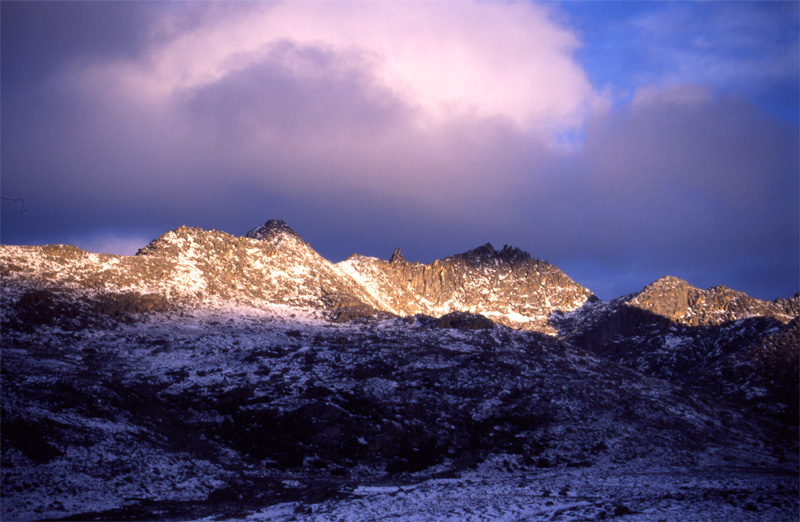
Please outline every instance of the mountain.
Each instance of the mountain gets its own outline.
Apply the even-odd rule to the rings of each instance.
[[[627,302],[631,306],[638,308],[687,326],[697,326],[718,325],[750,317],[770,317],[785,323],[800,314],[800,299],[779,299],[773,302],[769,302],[753,298],[744,293],[720,285],[709,289],[699,289],[678,278],[666,276],[647,286]]]
[[[68,246],[0,246],[0,319],[3,323],[0,406],[1,520],[370,520],[392,518],[422,520],[608,520],[790,520],[798,518],[798,361],[800,296],[768,303],[724,287],[700,289],[668,276],[634,294],[603,302],[557,268],[515,248],[488,245],[427,264],[407,262],[397,249],[388,261],[356,255],[336,265],[323,258],[283,221],[272,220],[240,237],[185,226],[164,234],[132,256],[97,255]]]
[[[29,286],[55,286],[88,294],[131,292],[162,297],[177,307],[194,303],[237,303],[260,307],[281,305],[320,311],[335,319],[344,320],[384,313],[405,316],[420,314],[438,317],[453,312],[479,313],[501,324],[555,334],[547,319],[553,311],[572,311],[593,295],[557,268],[509,246],[497,251],[490,244],[425,265],[405,262],[398,250],[389,262],[357,255],[335,265],[323,258],[283,221],[271,220],[240,238],[223,232],[181,227],[154,240],[132,257],[88,253],[71,246],[19,247],[4,246],[1,254],[8,276]]]
[[[369,295],[344,277],[341,271],[311,248],[302,238],[282,221],[272,220],[248,232],[245,237],[235,237],[223,232],[181,227],[160,237],[138,252],[137,258],[160,260],[171,268],[167,288],[148,280],[147,287],[186,297],[211,298],[255,305],[275,304],[324,310],[371,303]]]
[[[33,288],[77,292],[85,297],[114,296],[124,293],[154,296],[178,306],[241,304],[258,307],[286,306],[316,311],[343,320],[380,314],[407,316],[421,314],[436,317],[455,312],[480,314],[499,324],[556,335],[560,330],[552,324],[573,311],[577,321],[597,321],[581,310],[595,311],[593,294],[556,267],[508,245],[497,251],[491,244],[425,264],[405,261],[398,248],[388,261],[356,254],[336,265],[323,258],[283,221],[271,220],[240,237],[217,231],[184,227],[168,232],[141,249],[136,256],[117,256],[85,252],[72,246],[54,245],[39,247],[1,246],[0,253],[2,283],[10,293]],[[800,297],[766,302],[722,286],[702,291],[677,278],[663,277],[637,294],[611,301],[617,317],[621,308],[637,322],[636,309],[685,326],[719,325],[747,317],[770,317],[784,324],[800,313]]]
[[[488,243],[473,250],[438,260],[428,265],[407,262],[397,249],[389,261],[355,255],[337,265],[370,292],[384,309],[398,315],[424,314],[438,316],[457,311],[466,311],[483,315],[498,323],[513,327],[551,333],[556,332],[547,323],[553,311],[572,311],[581,306],[592,294],[557,268],[518,249],[507,246],[498,251]]]
[[[282,307],[322,311],[330,311],[352,306],[369,308],[373,301],[369,294],[316,252],[282,221],[270,221],[241,238],[223,232],[184,227],[168,232],[141,249],[136,256],[118,256],[85,252],[71,246],[54,245],[39,247],[4,246],[0,252],[2,282],[8,295],[26,291],[46,292],[57,301],[79,300],[96,309],[95,301],[139,301],[143,295],[162,304],[157,309],[208,306],[222,307],[243,305],[275,309],[278,314]],[[35,296],[21,300],[22,305],[38,305]]]
[[[771,302],[756,299],[723,286],[709,289],[699,289],[678,278],[667,276],[656,281],[637,293],[605,302],[593,301],[570,313],[554,312],[551,322],[565,341],[649,375],[665,378],[684,386],[691,386],[796,422],[798,417],[798,376],[800,372],[797,349],[787,349],[785,339],[796,339],[797,318],[800,313],[800,295]]]

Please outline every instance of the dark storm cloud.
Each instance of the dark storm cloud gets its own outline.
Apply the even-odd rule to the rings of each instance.
[[[67,62],[86,61],[106,57],[133,56],[148,42],[148,24],[160,9],[156,3],[130,2],[83,2],[79,3],[53,1],[13,2],[2,3],[2,48],[3,88],[21,85],[31,88]]]
[[[674,89],[655,93],[650,91],[626,110],[594,118],[587,124],[586,141],[581,152],[580,174],[559,190],[563,198],[546,199],[533,216],[556,218],[570,234],[562,235],[567,240],[550,248],[561,256],[565,268],[582,265],[589,256],[598,266],[627,266],[638,271],[646,271],[652,278],[668,273],[683,277],[702,287],[742,281],[749,291],[763,297],[780,295],[780,288],[791,289],[797,285],[798,244],[798,134],[796,128],[761,115],[752,104],[732,98],[698,97],[694,89]],[[546,205],[546,201],[559,201],[559,204]],[[595,288],[603,285],[600,276]]]
[[[165,4],[139,12],[119,34],[133,35],[132,44],[112,43],[102,51],[91,51],[114,37],[103,31],[72,43],[72,50],[48,55],[31,39],[2,35],[23,50],[12,52],[12,64],[37,55],[40,67],[21,89],[21,72],[3,63],[3,197],[25,197],[30,211],[23,216],[3,204],[3,242],[74,242],[86,248],[133,251],[136,244],[184,223],[241,234],[269,218],[283,218],[323,255],[337,262],[354,251],[386,258],[396,246],[409,258],[425,262],[486,243],[517,245],[552,262],[606,298],[637,290],[667,272],[701,286],[723,283],[770,299],[797,291],[798,127],[771,119],[749,100],[701,86],[637,87],[625,105],[592,90],[571,54],[576,44],[569,31],[553,22],[548,11],[515,5],[513,13],[485,3],[454,16],[438,3],[428,15],[449,24],[418,28],[415,17],[401,9],[389,18],[370,4],[350,3],[362,24],[316,4],[251,4],[219,14],[220,4]],[[463,36],[490,14],[499,25],[478,44]],[[442,86],[459,85],[465,71],[483,74],[456,92]],[[394,62],[390,51],[401,46],[406,54]],[[397,29],[394,20],[407,16],[409,25]],[[12,21],[36,18],[12,12]],[[120,22],[116,11],[108,19],[112,28]],[[10,23],[3,5],[3,27]]]

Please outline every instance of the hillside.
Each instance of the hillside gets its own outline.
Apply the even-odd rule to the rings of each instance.
[[[789,520],[798,518],[798,298],[765,302],[723,287],[704,290],[676,278],[661,278],[638,293],[603,302],[556,267],[515,248],[484,246],[425,265],[406,261],[397,249],[388,261],[356,255],[336,265],[323,258],[282,221],[269,221],[242,237],[185,226],[162,235],[133,256],[98,255],[67,246],[0,246],[0,319],[2,323],[2,505],[2,520],[372,520],[393,517],[418,520],[609,520]]]

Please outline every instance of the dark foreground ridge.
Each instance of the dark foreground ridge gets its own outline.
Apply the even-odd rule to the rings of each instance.
[[[282,221],[270,221],[242,237],[185,226],[165,234],[131,257],[94,254],[64,246],[0,248],[0,308],[2,323],[2,386],[0,390],[1,520],[381,520],[484,520],[505,517],[517,520],[798,520],[798,297],[767,303],[723,287],[702,290],[676,278],[663,278],[635,294],[602,302],[560,270],[517,249],[487,245],[425,265],[406,261],[397,249],[389,261],[355,255],[338,265],[325,260]]]

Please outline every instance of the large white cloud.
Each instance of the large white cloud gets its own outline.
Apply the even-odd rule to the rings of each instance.
[[[444,213],[454,220],[481,209],[495,220],[505,198],[514,193],[522,178],[540,173],[558,144],[558,136],[579,130],[587,118],[602,102],[573,56],[580,43],[574,34],[551,18],[551,6],[523,3],[443,2],[352,2],[336,3],[312,2],[262,3],[181,3],[168,5],[153,21],[149,43],[137,52],[87,63],[82,61],[53,77],[45,93],[52,108],[40,111],[41,121],[30,121],[31,133],[52,146],[44,160],[64,172],[58,194],[79,190],[103,200],[110,197],[169,198],[178,204],[180,192],[200,200],[211,198],[223,188],[233,186],[288,195],[392,198],[419,210]]]
[[[369,72],[380,85],[415,109],[422,122],[440,122],[465,115],[506,118],[525,129],[557,133],[580,126],[587,108],[596,97],[581,67],[572,58],[580,43],[572,32],[552,21],[545,6],[528,3],[426,2],[352,2],[300,2],[241,4],[191,4],[178,6],[177,10],[199,10],[188,25],[174,21],[184,19],[187,13],[169,11],[154,25],[152,45],[136,58],[103,63],[78,71],[80,80],[103,86],[140,103],[164,103],[186,91],[208,87],[258,63],[287,45],[336,55],[345,63]],[[285,65],[295,77],[312,80],[332,72],[312,60],[292,55]]]

